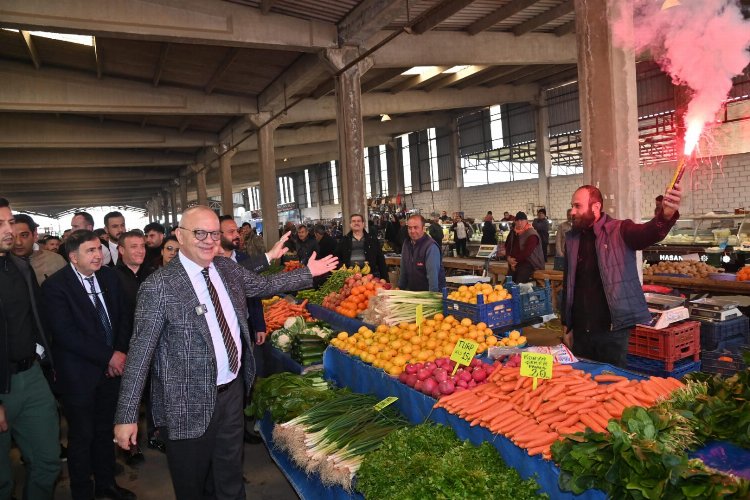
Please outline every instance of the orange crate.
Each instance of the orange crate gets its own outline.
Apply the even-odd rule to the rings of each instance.
[[[638,325],[630,334],[628,350],[629,354],[635,355],[657,360],[664,361],[666,371],[673,371],[675,362],[691,356],[695,362],[700,359],[700,321],[684,321],[660,330]]]

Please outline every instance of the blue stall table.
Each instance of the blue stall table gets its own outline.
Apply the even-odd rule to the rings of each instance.
[[[306,307],[312,316],[317,319],[327,322],[332,326],[334,330],[341,331],[346,331],[349,333],[356,333],[361,326],[366,326],[372,330],[376,330],[376,326],[361,321],[357,319],[349,318],[339,314],[331,310],[315,304],[308,303]]]

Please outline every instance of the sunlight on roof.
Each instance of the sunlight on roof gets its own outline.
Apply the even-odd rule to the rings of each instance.
[[[42,37],[66,42],[71,43],[89,46],[93,46],[93,37],[89,35],[84,35],[66,34],[49,32],[39,31],[30,31],[29,33],[34,36]],[[18,32],[20,30],[5,28],[2,30]]]
[[[403,75],[420,75],[433,70],[437,67],[433,66],[415,66],[401,73]]]
[[[458,65],[450,68],[444,71],[443,73],[448,74],[454,74],[469,68],[469,65]]]

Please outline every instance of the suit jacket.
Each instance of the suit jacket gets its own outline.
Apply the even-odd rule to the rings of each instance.
[[[196,312],[199,302],[189,277],[180,259],[173,259],[169,264],[153,274],[140,286],[135,316],[135,326],[122,382],[115,423],[137,423],[139,403],[146,379],[152,366],[152,411],[156,426],[166,426],[170,439],[186,439],[199,437],[204,434],[213,413],[216,400],[217,365],[211,335],[205,316]],[[213,261],[234,306],[239,324],[243,347],[242,370],[247,389],[251,387],[255,374],[255,365],[251,350],[248,323],[247,297],[272,295],[281,291],[302,289],[312,285],[312,276],[307,268],[268,277],[260,276],[225,257],[216,257]]]
[[[248,320],[253,342],[256,340],[255,333],[266,331],[266,324],[264,318],[263,306],[260,298],[255,297],[247,299],[248,313],[249,315]],[[236,251],[235,257],[238,264],[254,272],[259,273],[269,266],[265,253],[258,255],[251,256],[243,251]]]
[[[110,360],[115,350],[127,353],[132,326],[132,318],[126,311],[123,290],[115,270],[104,266],[95,274],[103,295],[113,332],[113,347],[107,346],[105,334],[94,305],[89,297],[88,291],[82,284],[72,267],[68,265],[45,280],[42,288],[45,305],[45,314],[52,339],[52,347],[55,358],[57,381],[57,390],[64,394],[81,393],[93,390],[105,374]]]

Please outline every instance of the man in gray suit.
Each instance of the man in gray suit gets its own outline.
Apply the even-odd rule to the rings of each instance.
[[[139,288],[134,330],[122,383],[115,422],[115,441],[125,450],[136,443],[138,408],[145,381],[153,361],[151,396],[155,424],[166,430],[166,453],[177,499],[203,499],[204,495],[219,499],[245,499],[242,464],[243,430],[243,385],[238,375],[241,369],[247,391],[251,387],[255,372],[247,321],[247,297],[267,296],[286,290],[301,289],[312,286],[312,278],[336,269],[337,259],[332,256],[317,260],[312,256],[306,268],[266,279],[238,265],[229,258],[215,256],[221,235],[219,219],[209,208],[199,206],[186,211],[176,232],[181,248],[178,257],[149,277]],[[287,234],[265,256],[269,259],[282,257]]]

